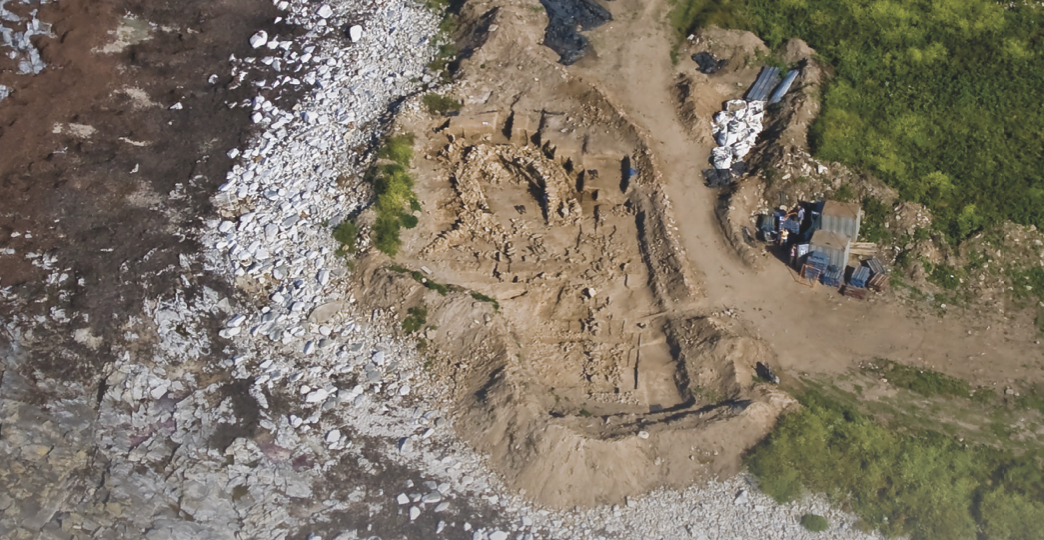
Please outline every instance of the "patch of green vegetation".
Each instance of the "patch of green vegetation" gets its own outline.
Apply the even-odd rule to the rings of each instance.
[[[1026,269],[1013,269],[1009,270],[1008,275],[1011,282],[1013,296],[1017,299],[1021,299],[1034,298],[1044,302],[1044,268],[1036,266]]]
[[[339,256],[344,256],[347,254],[354,254],[358,251],[357,242],[360,230],[356,223],[350,220],[346,220],[333,229],[333,237],[341,244],[336,253]]]
[[[1024,409],[1032,409],[1044,413],[1044,395],[1035,389],[1031,389],[1020,394],[1016,401],[1018,406]]]
[[[472,292],[471,297],[476,300],[482,302],[491,303],[493,306],[495,311],[499,313],[500,307],[499,302],[495,299],[489,296],[476,292]]]
[[[714,25],[725,28],[752,29],[744,0],[675,0],[668,16],[668,21],[674,33],[676,42],[680,43],[696,30],[710,25]]]
[[[415,136],[411,133],[406,133],[389,137],[378,151],[378,157],[390,160],[403,167],[409,167],[413,154],[413,145],[415,141]]]
[[[856,195],[852,189],[848,184],[842,184],[838,189],[834,191],[832,197],[836,200],[843,202],[849,202],[855,199]]]
[[[959,242],[992,223],[1005,220],[1044,228],[1044,140],[1039,127],[1044,124],[1044,108],[1039,106],[1039,86],[1044,74],[1044,56],[1041,45],[1044,10],[1029,2],[1004,3],[991,0],[809,0],[794,1],[754,0],[745,1],[680,0],[670,15],[670,24],[679,35],[711,22],[735,28],[753,28],[773,49],[792,36],[806,40],[838,73],[824,90],[822,112],[809,132],[816,156],[868,170],[899,191],[901,198],[925,204],[935,215],[935,226],[950,242]]]
[[[940,395],[966,398],[971,395],[971,387],[966,381],[949,376],[930,369],[921,369],[899,363],[886,359],[877,358],[871,367],[865,368],[886,379],[894,386],[912,391],[926,397],[930,397]]]
[[[423,96],[422,101],[430,114],[443,114],[454,111],[459,111],[462,106],[459,100],[443,95],[435,93],[429,93]]]
[[[986,446],[967,445],[934,431],[904,432],[878,424],[851,407],[811,390],[798,397],[804,406],[800,411],[783,416],[770,436],[746,456],[746,463],[764,491],[780,502],[792,501],[808,492],[823,492],[848,505],[870,526],[890,536],[909,535],[914,540],[975,538],[980,530],[988,538],[1041,538],[1041,529],[1026,524],[1044,523],[1044,475],[1040,463],[1041,452],[1028,452],[1018,456]]]
[[[450,292],[461,289],[454,285],[447,285],[438,283],[425,277],[421,272],[408,269],[400,265],[389,265],[387,269],[400,273],[408,274],[417,282],[421,284],[428,289],[437,292],[442,296],[446,296]]]
[[[964,275],[963,269],[956,268],[943,264],[932,264],[928,262],[923,262],[927,274],[926,278],[929,282],[947,290],[956,290],[962,283]]]
[[[586,408],[582,408],[579,412],[579,416],[586,418],[589,418],[593,416],[591,412],[589,412]]]
[[[829,524],[826,518],[822,516],[814,514],[804,514],[800,519],[800,524],[807,530],[811,532],[820,532],[825,531],[829,528]]]
[[[412,307],[407,310],[408,315],[402,322],[402,329],[407,333],[413,333],[421,329],[426,324],[427,310],[426,306],[422,305],[420,306]]]
[[[723,400],[723,396],[714,389],[697,386],[690,388],[690,392],[695,398],[706,401],[710,403],[718,403]]]
[[[401,245],[400,232],[401,228],[411,228],[417,226],[418,220],[412,213],[420,207],[413,190],[414,182],[408,171],[413,152],[412,147],[415,138],[411,133],[390,137],[378,151],[378,157],[393,162],[372,167],[366,174],[366,179],[371,182],[377,195],[375,207],[377,217],[372,228],[374,247],[393,258]]]
[[[867,197],[862,202],[862,207],[864,214],[860,227],[860,236],[865,240],[871,242],[881,242],[889,240],[893,234],[885,227],[886,220],[893,213],[891,207],[879,199],[872,197]]]

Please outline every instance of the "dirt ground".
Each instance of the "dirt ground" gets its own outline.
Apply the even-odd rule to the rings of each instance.
[[[0,229],[0,244],[17,254],[0,258],[0,284],[20,298],[40,298],[28,307],[45,316],[59,310],[73,319],[39,327],[33,337],[38,347],[53,349],[49,360],[33,367],[50,375],[97,384],[113,344],[122,340],[127,317],[138,312],[145,297],[167,291],[178,273],[179,253],[196,252],[199,246],[178,231],[195,229],[209,208],[208,196],[224,181],[230,162],[225,153],[240,143],[250,125],[249,110],[227,108],[225,101],[251,97],[246,88],[228,91],[230,52],[242,56],[250,50],[247,38],[258,28],[270,27],[277,10],[270,4],[236,0],[207,2],[73,1],[42,3],[38,17],[53,24],[53,36],[33,38],[48,68],[35,76],[21,76],[9,70],[0,72],[0,83],[15,90],[0,106]],[[74,292],[58,294],[43,278],[49,273],[30,253],[52,256],[69,263],[67,271]],[[102,345],[97,352],[72,339],[73,330],[85,327]],[[198,268],[198,281],[224,290]],[[181,110],[168,109],[181,102]]]
[[[397,264],[422,272],[422,279],[461,287],[443,297],[405,276],[387,270],[381,258],[370,259],[361,273],[376,305],[400,309],[423,304],[431,310],[423,337],[434,378],[444,382],[460,417],[461,435],[491,455],[495,469],[539,501],[559,505],[607,502],[659,485],[675,485],[736,471],[742,451],[763,436],[790,398],[753,378],[753,363],[767,361],[789,379],[840,375],[868,359],[884,357],[996,386],[1041,381],[1039,368],[1025,360],[1042,354],[1031,324],[1000,312],[982,313],[933,310],[904,305],[888,294],[865,303],[801,283],[786,266],[761,249],[738,254],[721,221],[719,194],[701,185],[711,146],[709,118],[726,100],[740,97],[757,76],[755,53],[763,46],[752,34],[709,30],[690,43],[674,66],[664,19],[669,3],[621,0],[612,4],[615,21],[590,34],[594,53],[565,69],[540,42],[546,16],[512,2],[500,2],[486,43],[462,64],[464,78],[451,93],[466,104],[459,117],[447,119],[422,115],[400,118],[399,128],[418,133],[417,192],[424,205],[420,226],[408,232]],[[816,111],[803,110],[769,137],[786,138],[787,151],[807,150],[803,135]],[[730,59],[729,69],[711,76],[698,73],[686,55],[703,47]],[[465,18],[486,14],[486,5],[464,10]],[[470,292],[497,299],[497,309]],[[809,52],[795,45],[791,57]],[[632,166],[639,175],[624,179]]]

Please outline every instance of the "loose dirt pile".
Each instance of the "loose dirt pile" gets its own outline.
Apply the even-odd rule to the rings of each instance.
[[[678,234],[646,136],[596,88],[566,74],[542,52],[521,54],[505,20],[524,15],[503,7],[489,26],[492,32],[463,69],[494,63],[522,66],[540,86],[498,75],[459,89],[466,103],[460,115],[445,121],[421,116],[403,119],[399,128],[417,133],[417,192],[426,212],[420,226],[407,235],[397,263],[422,274],[409,275],[373,256],[360,264],[364,302],[376,308],[393,308],[405,319],[410,308],[426,310],[426,327],[421,330],[431,374],[444,386],[456,412],[459,433],[491,458],[495,469],[537,501],[558,506],[612,502],[660,486],[679,486],[739,469],[739,455],[765,434],[790,398],[752,378],[756,361],[771,362],[773,354],[759,341],[739,335],[692,309],[700,288],[676,238]],[[417,282],[428,280],[451,288],[444,297]]]

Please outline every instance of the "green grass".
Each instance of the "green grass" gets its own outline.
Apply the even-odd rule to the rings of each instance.
[[[800,519],[800,524],[807,530],[811,532],[821,532],[826,530],[829,528],[829,524],[826,518],[822,516],[814,514],[804,514]]]
[[[407,333],[413,333],[421,329],[426,324],[427,310],[426,306],[422,305],[420,306],[412,307],[407,310],[408,315],[402,322],[402,329]]]
[[[927,274],[926,280],[944,289],[952,291],[957,289],[961,285],[964,274],[963,269],[953,267],[943,264],[932,264],[926,261],[923,263]]]
[[[408,171],[413,154],[414,137],[411,133],[389,137],[378,153],[378,157],[392,162],[374,166],[367,172],[366,177],[372,184],[377,196],[375,207],[377,217],[372,228],[374,247],[393,258],[401,246],[400,232],[402,228],[414,228],[418,223],[418,218],[411,213],[420,210],[419,203],[413,190],[414,182]]]
[[[878,358],[874,360],[873,366],[866,369],[881,377],[886,378],[891,385],[909,390],[926,397],[939,396],[949,396],[966,398],[971,395],[971,386],[965,381],[928,369],[921,369],[895,362],[890,360]]]
[[[443,114],[449,112],[460,110],[462,106],[459,100],[439,94],[433,93],[429,93],[423,96],[422,101],[429,113],[434,114]]]
[[[500,307],[499,302],[495,299],[489,296],[476,292],[472,292],[471,297],[477,301],[489,303],[493,305],[495,311],[499,313]]]
[[[413,145],[415,141],[415,136],[411,133],[406,133],[389,137],[378,151],[378,157],[390,160],[403,167],[409,167],[413,154]]]
[[[843,202],[849,202],[855,199],[855,194],[851,187],[847,184],[842,184],[832,195],[833,199]]]
[[[355,254],[358,250],[357,243],[360,230],[355,222],[349,220],[343,222],[333,229],[333,237],[341,244],[337,251],[337,255],[344,256],[347,254]]]
[[[860,229],[860,236],[865,240],[871,242],[883,242],[889,240],[892,236],[892,232],[885,227],[886,220],[893,214],[892,208],[881,200],[873,197],[867,197],[862,202],[862,206],[864,214]]]
[[[903,199],[924,203],[935,214],[935,226],[948,241],[960,242],[994,222],[1006,220],[1044,228],[1044,108],[1040,107],[1039,92],[1044,76],[1044,11],[1032,2],[1005,3],[988,0],[754,0],[738,1],[680,0],[668,18],[677,35],[687,33],[695,25],[722,23],[734,28],[753,28],[773,49],[792,36],[806,40],[837,72],[823,93],[823,110],[809,132],[816,156],[867,170],[898,190]]]
[[[1027,269],[1012,269],[1008,273],[1013,288],[1012,292],[1016,299],[1027,299],[1032,298],[1040,301],[1044,301],[1044,269],[1039,266],[1034,266]]]
[[[1044,522],[1044,476],[1040,464],[1041,452],[1027,452],[1019,456],[989,447],[963,444],[946,435],[931,430],[901,430],[876,423],[853,408],[812,390],[800,396],[802,410],[784,416],[770,436],[746,455],[746,463],[764,491],[781,503],[794,500],[809,492],[823,492],[850,507],[866,523],[890,536],[909,535],[914,540],[941,540],[975,538],[998,539],[1044,538],[1044,529],[1036,525]]]
[[[678,44],[699,28],[714,25],[727,28],[750,29],[751,27],[745,3],[741,0],[675,0],[671,9],[668,14],[668,22],[674,33],[675,40]]]
[[[451,285],[441,284],[427,278],[420,271],[411,270],[399,265],[391,265],[387,267],[393,271],[410,275],[412,279],[421,284],[428,289],[436,292],[442,296],[446,296],[450,292],[460,290],[459,286]]]

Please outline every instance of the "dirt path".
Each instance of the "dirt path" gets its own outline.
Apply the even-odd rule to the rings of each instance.
[[[771,262],[757,274],[744,265],[723,238],[713,210],[717,192],[704,188],[698,172],[707,167],[709,146],[692,141],[678,119],[669,90],[679,70],[692,70],[692,63],[683,58],[676,68],[669,60],[670,43],[664,23],[668,2],[660,0],[644,3],[633,0],[623,0],[613,5],[615,21],[598,31],[593,38],[599,57],[584,60],[574,68],[585,79],[597,81],[651,137],[650,145],[659,161],[688,256],[706,285],[706,295],[697,306],[707,309],[736,308],[755,334],[771,343],[785,372],[839,373],[861,360],[879,356],[934,368],[984,384],[1040,378],[1040,370],[1026,362],[1039,359],[1041,352],[1034,335],[1025,328],[1015,330],[1003,313],[947,313],[942,317],[905,307],[894,301],[861,302],[840,296],[837,292],[820,287],[813,290],[798,282],[784,264]],[[736,87],[731,95],[720,94],[720,100],[738,98],[745,87]],[[696,91],[720,92],[723,85]],[[749,85],[755,74],[751,69]]]

